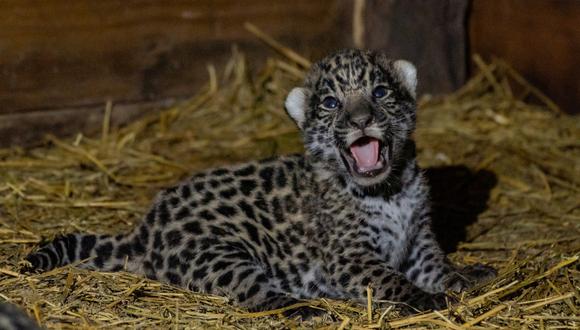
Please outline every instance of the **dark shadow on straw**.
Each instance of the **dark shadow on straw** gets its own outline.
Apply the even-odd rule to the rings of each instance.
[[[475,172],[464,166],[428,167],[426,174],[431,188],[433,225],[437,237],[443,249],[448,253],[456,250],[459,242],[466,240],[466,228],[477,221],[477,216],[486,209],[491,190],[497,183],[497,177],[493,172],[482,170]]]

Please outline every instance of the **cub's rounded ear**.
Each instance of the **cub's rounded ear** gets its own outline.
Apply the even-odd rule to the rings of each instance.
[[[305,114],[307,105],[307,101],[309,96],[309,92],[306,88],[300,87],[295,87],[289,94],[286,99],[285,103],[285,107],[288,114],[296,123],[300,129],[303,129],[303,125],[305,120]]]
[[[405,60],[398,60],[393,62],[392,66],[396,75],[397,75],[401,83],[409,92],[413,98],[416,98],[417,76],[417,70],[413,64]]]

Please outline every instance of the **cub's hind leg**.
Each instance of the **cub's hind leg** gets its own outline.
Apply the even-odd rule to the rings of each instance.
[[[278,279],[270,272],[257,265],[245,264],[241,263],[232,267],[232,269],[224,272],[220,272],[211,285],[215,288],[214,293],[220,293],[226,291],[228,296],[232,297],[241,306],[245,307],[250,311],[260,311],[271,310],[286,307],[301,302],[295,297],[290,295],[288,285]],[[292,315],[295,310],[290,310],[288,315]]]
[[[192,291],[227,296],[241,306],[251,311],[260,311],[274,309],[293,304],[299,300],[287,294],[290,290],[284,274],[275,265],[276,261],[268,257],[262,247],[242,239],[232,233],[221,232],[217,235],[204,236],[205,231],[201,231],[195,236],[184,237],[180,245],[172,248],[167,244],[160,244],[148,254],[143,263],[143,270],[147,277],[153,278],[179,286],[188,288]],[[214,232],[220,231],[214,227]]]

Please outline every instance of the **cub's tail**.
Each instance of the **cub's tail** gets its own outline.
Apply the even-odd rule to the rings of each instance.
[[[43,246],[26,257],[29,265],[25,266],[24,271],[46,271],[69,264],[79,262],[78,267],[106,271],[118,271],[126,268],[130,270],[135,262],[135,258],[145,253],[145,247],[141,243],[139,237],[134,235],[121,235],[117,236],[103,235],[80,234],[70,234],[58,237],[51,242]]]

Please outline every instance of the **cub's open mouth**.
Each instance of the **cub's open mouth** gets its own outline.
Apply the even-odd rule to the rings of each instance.
[[[347,149],[342,151],[343,159],[353,174],[366,177],[374,177],[386,171],[389,167],[389,148],[387,144],[376,138],[368,136],[364,136],[353,142]]]

